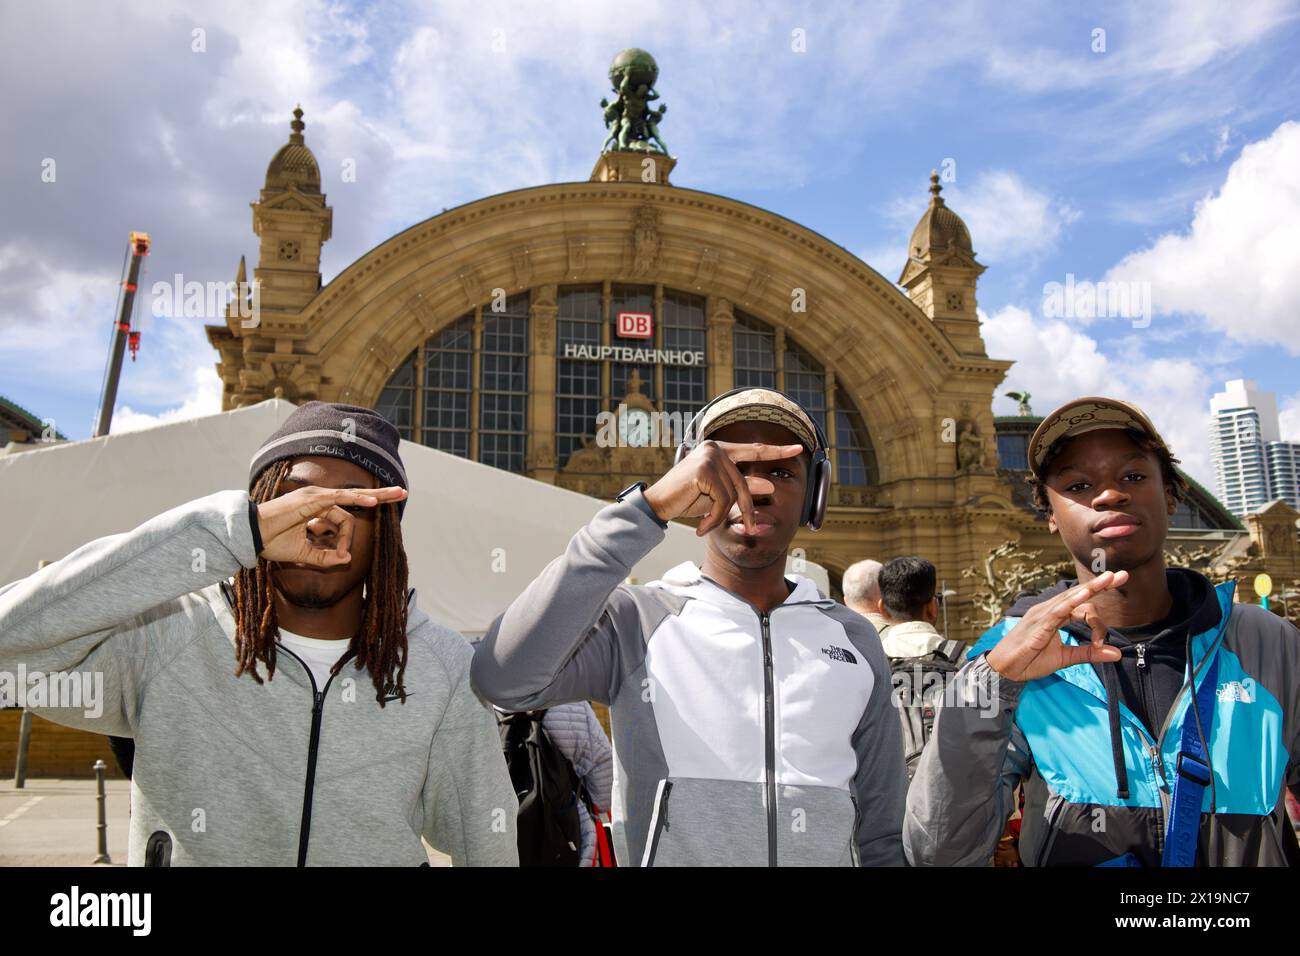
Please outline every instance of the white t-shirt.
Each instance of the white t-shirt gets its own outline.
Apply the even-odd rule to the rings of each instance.
[[[334,665],[349,649],[350,641],[346,639],[334,640],[325,640],[305,637],[280,628],[280,642],[308,665],[316,684],[317,692],[323,690],[330,677],[330,672]]]

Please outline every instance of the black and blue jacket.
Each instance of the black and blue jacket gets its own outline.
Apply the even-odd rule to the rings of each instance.
[[[1154,735],[1119,691],[1116,664],[1072,666],[1027,683],[1004,680],[988,665],[985,655],[1018,621],[1027,608],[1075,582],[1020,602],[976,643],[941,711],[908,795],[903,837],[908,860],[915,865],[987,865],[1006,823],[1017,783],[1023,784],[1025,798],[1019,853],[1025,865],[1101,865],[1130,853],[1145,866],[1160,865],[1184,720],[1190,720],[1191,686],[1200,687],[1213,659],[1218,660],[1212,722],[1207,739],[1213,781],[1204,794],[1196,863],[1209,866],[1291,865],[1300,862],[1285,806],[1284,786],[1300,786],[1300,629],[1259,606],[1233,603],[1234,583],[1213,586],[1192,571],[1170,570],[1169,575],[1184,575],[1200,597],[1187,618],[1184,680]],[[1062,640],[1076,645],[1089,640],[1087,628],[1060,630]]]

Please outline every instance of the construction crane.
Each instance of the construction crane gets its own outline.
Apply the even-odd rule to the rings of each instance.
[[[149,254],[151,242],[148,233],[132,231],[129,235],[127,254],[124,264],[116,319],[93,437],[101,437],[109,433],[116,400],[124,353],[129,348],[133,363],[139,350],[141,332],[132,326],[136,294],[143,269],[144,258]]]

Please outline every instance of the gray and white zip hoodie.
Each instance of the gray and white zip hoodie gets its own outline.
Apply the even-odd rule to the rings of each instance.
[[[901,831],[907,783],[899,719],[891,701],[890,673],[878,636],[866,619],[820,594],[811,580],[793,576],[794,589],[784,604],[765,614],[704,576],[688,561],[645,587],[622,584],[634,565],[663,539],[664,533],[637,492],[601,510],[493,625],[476,649],[470,676],[476,692],[508,710],[536,709],[585,698],[609,704],[614,750],[613,822],[616,853],[622,865],[904,865]]]
[[[515,794],[505,765],[494,717],[474,696],[467,681],[472,649],[461,635],[432,621],[411,602],[408,611],[407,700],[377,704],[370,674],[348,663],[320,689],[304,664],[281,645],[274,678],[258,685],[249,674],[235,677],[234,620],[224,584],[236,572],[257,562],[249,496],[226,490],[172,509],[129,532],[93,541],[29,577],[0,588],[0,671],[57,673],[61,682],[99,682],[103,696],[97,705],[35,709],[54,722],[136,740],[128,863],[134,865],[422,865],[428,862],[421,836],[459,865],[517,865]]]

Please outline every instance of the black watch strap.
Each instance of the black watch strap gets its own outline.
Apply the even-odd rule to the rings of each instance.
[[[645,481],[637,481],[627,487],[616,496],[616,501],[621,502],[627,499],[645,513],[663,529],[667,529],[668,523],[659,518],[643,495],[647,485]]]

